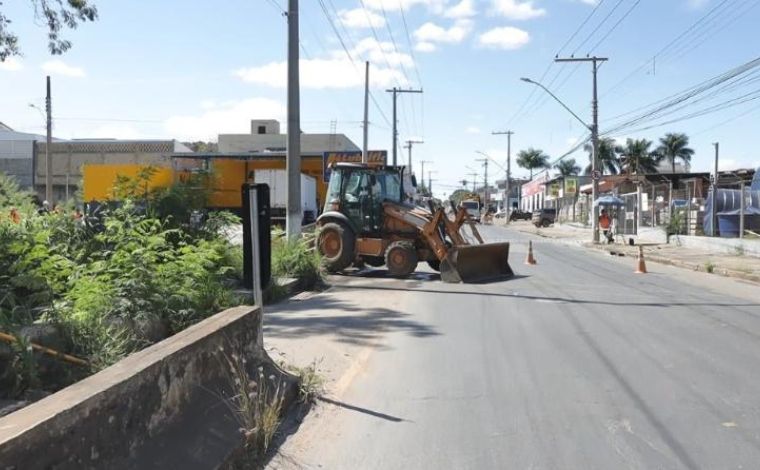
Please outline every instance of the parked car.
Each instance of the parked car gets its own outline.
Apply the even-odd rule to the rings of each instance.
[[[531,220],[532,214],[532,213],[527,211],[523,211],[519,209],[514,209],[511,213],[509,217],[510,222],[511,221],[520,220]]]
[[[533,211],[531,220],[533,224],[537,227],[547,227],[554,224],[556,216],[556,209],[544,208],[534,212]]]

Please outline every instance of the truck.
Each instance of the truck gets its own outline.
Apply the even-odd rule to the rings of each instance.
[[[473,220],[480,222],[480,201],[477,199],[468,199],[461,201],[460,206],[464,208]]]
[[[268,185],[270,189],[270,199],[271,215],[273,222],[284,224],[286,219],[287,199],[287,174],[285,170],[275,169],[256,169],[252,173],[254,183],[263,183]],[[303,217],[301,222],[305,225],[315,222],[318,214],[317,203],[317,185],[315,177],[303,174],[300,175],[301,183],[301,207]]]

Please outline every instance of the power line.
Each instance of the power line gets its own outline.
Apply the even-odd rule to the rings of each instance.
[[[588,22],[594,15],[605,1],[606,0],[600,0],[594,7],[584,20],[576,29],[573,33],[565,42],[560,48],[554,56],[559,56],[567,45],[572,41],[581,30]]]
[[[346,45],[345,42],[338,29],[333,22],[326,6],[323,0],[318,0],[318,2],[326,19],[331,26],[333,31],[340,43],[344,51],[357,72],[360,73],[359,69],[354,59]],[[382,109],[373,93],[369,92],[370,97],[381,116],[387,125],[391,125],[390,121]]]
[[[642,0],[636,0],[626,12],[613,26],[589,51],[589,55],[595,51],[610,35],[623,21],[627,18],[640,2]]]
[[[623,2],[625,0],[618,0],[618,1],[608,14],[607,14],[585,39],[580,43],[572,53],[571,56],[574,56],[591,38],[611,16]]]

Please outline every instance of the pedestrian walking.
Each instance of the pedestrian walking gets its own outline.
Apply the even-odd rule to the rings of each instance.
[[[605,209],[602,209],[599,218],[599,225],[608,244],[614,241],[611,228],[612,224],[612,220]]]

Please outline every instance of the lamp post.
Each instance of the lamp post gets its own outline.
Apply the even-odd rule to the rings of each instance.
[[[593,153],[591,161],[592,171],[592,205],[598,197],[598,181],[597,177],[598,159],[598,129],[596,107],[596,86],[594,87],[594,119],[592,124],[587,123],[574,112],[552,92],[542,84],[529,78],[522,77],[521,80],[527,83],[535,85],[541,88],[557,102],[587,129],[591,132]],[[595,244],[599,242],[598,218],[596,215],[596,209],[592,218],[592,240]],[[595,79],[594,84],[596,85]]]

